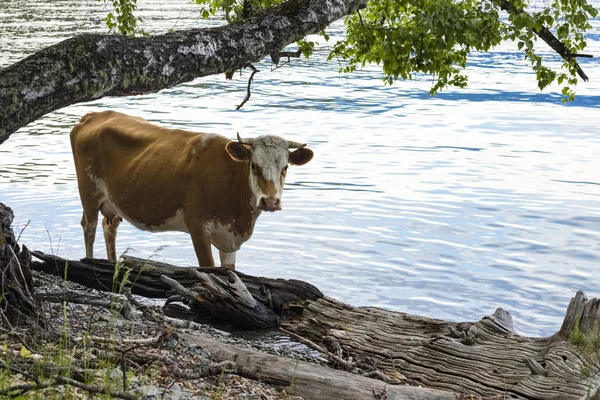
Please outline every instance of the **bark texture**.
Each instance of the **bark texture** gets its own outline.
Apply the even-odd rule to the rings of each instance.
[[[581,373],[582,360],[579,353],[567,341],[576,321],[580,322],[582,332],[600,322],[599,299],[588,300],[581,291],[571,300],[562,328],[555,335],[545,338],[522,337],[512,330],[512,319],[508,313],[501,309],[477,322],[454,323],[369,307],[353,307],[329,298],[325,298],[306,303],[302,315],[282,322],[283,328],[314,342],[330,351],[353,359],[359,368],[363,365],[374,365],[385,374],[388,381],[422,386],[501,399],[556,400],[584,400],[590,388],[593,394],[600,385],[600,375],[586,380]]]
[[[322,293],[315,287],[303,281],[255,277],[221,268],[184,268],[162,263],[126,256],[118,263],[122,266],[115,269],[115,263],[98,259],[69,260],[35,251],[31,254],[44,261],[32,263],[32,269],[63,277],[89,287],[104,291],[117,292],[126,287],[130,288],[133,294],[156,298],[168,298],[172,293],[178,296],[170,297],[167,304],[173,301],[184,300],[190,303],[193,311],[192,318],[205,322],[226,324],[237,329],[256,329],[275,328],[279,326],[282,318],[286,315],[293,315],[301,309],[289,304],[307,300],[311,300],[323,297]]]
[[[272,295],[269,290],[262,286],[260,296],[251,294],[241,279],[233,271],[228,271],[228,279],[222,279],[214,274],[198,272],[193,268],[189,268],[188,272],[199,281],[190,289],[184,287],[174,279],[161,275],[161,280],[167,284],[183,298],[200,309],[204,309],[214,317],[244,329],[264,329],[278,327],[283,316],[283,304],[277,297]]]
[[[227,344],[210,338],[180,333],[179,338],[207,349],[211,354],[211,361],[216,362],[234,360],[238,366],[237,373],[242,376],[267,382],[285,390],[289,393],[313,400],[373,400],[377,399],[398,400],[457,400],[460,396],[450,392],[433,389],[400,385],[388,385],[381,381],[303,361],[297,361]]]
[[[367,0],[290,0],[280,6],[265,11],[244,21],[215,28],[178,31],[163,35],[140,38],[134,38],[116,35],[85,34],[71,38],[40,51],[0,71],[0,144],[19,128],[54,110],[73,104],[92,100],[107,96],[133,95],[154,92],[200,77],[234,70],[261,59],[270,54],[279,52],[287,45],[307,35],[321,30],[336,20],[366,5]]]
[[[125,283],[123,287],[129,287],[132,293],[151,298],[167,298],[172,293],[170,285],[162,281],[161,276],[165,276],[178,282],[185,287],[192,287],[197,283],[197,279],[189,274],[188,269],[164,263],[127,256],[123,256],[119,262],[123,266],[115,277],[115,263],[107,260],[97,259],[68,260],[34,250],[32,254],[43,262],[32,261],[32,269],[66,278],[72,281],[97,290],[112,292],[121,286],[127,270],[129,270],[129,282]],[[258,277],[252,276],[236,271],[236,275],[242,280],[252,295],[262,295],[263,288],[269,290],[271,294],[285,304],[306,300],[311,300],[324,297],[322,293],[315,286],[300,280]],[[224,268],[214,268],[193,268],[197,271],[217,276],[225,280],[228,280],[228,270]]]
[[[26,247],[20,248],[11,226],[14,216],[10,208],[0,202],[0,324],[7,322],[12,325],[44,327],[41,311],[41,304],[34,291],[33,280],[29,267],[31,259],[30,253]]]

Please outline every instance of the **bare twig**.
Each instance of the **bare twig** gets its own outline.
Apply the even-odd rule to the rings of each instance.
[[[37,385],[41,383],[37,376],[29,373],[30,372],[25,371],[22,369],[7,365],[3,360],[0,360],[0,367],[1,367],[15,373],[20,374],[29,379],[34,381]],[[1,392],[0,392],[1,395],[3,393]]]
[[[247,67],[252,69],[253,71],[248,81],[247,89],[247,93],[244,99],[241,104],[236,107],[236,110],[239,110],[249,99],[251,95],[251,85],[254,75],[260,71],[253,66],[254,65],[249,64]]]
[[[17,385],[4,389],[0,390],[0,396],[8,396],[9,398],[13,398],[22,396],[29,391],[43,389],[54,386],[58,384],[55,382],[44,382],[46,383],[26,384]]]
[[[76,292],[68,291],[63,292],[41,293],[38,296],[41,301],[56,303],[60,303],[65,302],[77,304],[82,304],[107,308],[110,308],[116,305],[119,306],[119,312],[126,320],[132,320],[131,308],[125,299],[117,295],[109,295],[110,298],[107,300],[96,297],[98,296],[84,295]]]
[[[91,385],[85,384],[74,379],[68,378],[61,376],[54,376],[53,379],[57,382],[74,386],[92,393],[97,393],[106,394],[116,398],[124,399],[129,400],[135,400],[138,398],[136,396],[126,393],[118,392],[114,392],[107,389]]]
[[[31,220],[28,220],[24,227],[21,230],[16,240],[17,244],[19,241],[21,236],[24,231],[28,226],[30,224]]]

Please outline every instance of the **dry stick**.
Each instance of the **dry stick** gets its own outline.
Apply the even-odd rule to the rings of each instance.
[[[0,396],[7,396],[7,395],[11,398],[19,397],[30,391],[35,390],[44,389],[58,384],[55,382],[47,382],[45,383],[27,384],[17,385],[4,389],[0,390]],[[18,391],[18,393],[10,393],[15,391]]]
[[[241,104],[236,107],[236,110],[239,110],[249,99],[251,95],[251,89],[250,91],[252,81],[254,76],[254,75],[260,71],[253,66],[251,65],[247,66],[252,69],[253,69],[253,71],[249,79],[247,87],[247,93],[244,99]]]
[[[118,301],[120,306],[120,313],[125,319],[130,320],[132,319],[130,307],[128,305],[126,301],[118,296],[110,296],[110,300],[101,299],[93,295],[84,295],[70,291],[61,292],[43,293],[38,295],[41,301],[53,303],[59,303],[66,302],[74,304],[81,304],[101,307],[110,309]]]
[[[86,340],[91,341],[98,343],[122,344],[125,345],[138,345],[135,347],[143,346],[147,346],[151,345],[156,344],[161,340],[161,336],[153,338],[133,339],[123,339],[119,340],[112,338],[100,337],[90,336],[85,338]],[[76,343],[79,343],[85,339],[80,337],[75,339]]]
[[[99,387],[82,383],[77,380],[58,375],[55,375],[49,378],[54,382],[38,383],[34,385],[22,385],[16,386],[0,391],[0,395],[5,395],[14,390],[21,390],[21,394],[31,390],[48,388],[47,387],[59,384],[67,384],[94,393],[98,393],[107,394],[113,397],[129,400],[136,400],[135,396],[125,393],[115,392]],[[39,382],[39,378],[34,378],[35,381]],[[28,377],[31,376],[30,374],[24,375]],[[9,367],[3,363],[3,366]],[[23,374],[20,370],[18,373]]]
[[[38,377],[23,370],[18,368],[7,365],[3,360],[0,360],[0,367],[2,367],[12,372],[23,375],[25,377],[32,380],[37,384],[41,383]]]
[[[279,329],[283,332],[295,338],[304,344],[330,357],[330,358],[344,366],[348,371],[352,370],[356,366],[356,362],[351,362],[344,360],[340,357],[332,353],[308,339],[304,338],[299,335],[280,327]]]
[[[129,400],[135,400],[138,398],[135,396],[130,394],[119,392],[114,392],[107,389],[95,386],[82,383],[73,379],[60,376],[55,376],[51,378],[63,384],[66,384],[80,388],[89,392],[107,394],[113,397],[118,398]]]

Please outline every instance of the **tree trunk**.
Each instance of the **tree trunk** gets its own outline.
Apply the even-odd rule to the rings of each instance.
[[[364,364],[374,365],[391,379],[401,373],[399,382],[463,393],[473,393],[494,398],[557,400],[584,400],[590,388],[592,393],[600,386],[600,375],[585,380],[581,372],[582,360],[577,350],[567,340],[577,320],[583,332],[600,322],[599,299],[588,300],[580,291],[571,301],[562,327],[555,335],[545,338],[532,338],[519,336],[512,329],[512,319],[508,313],[501,309],[477,322],[455,323],[369,307],[353,307],[327,297],[306,303],[302,315],[283,322],[283,328],[318,344],[332,352],[352,357],[358,367]]]
[[[10,208],[0,202],[0,321],[3,323],[7,322],[14,326],[45,326],[41,311],[41,304],[34,291],[33,282],[30,268],[31,256],[26,247],[20,249],[11,226],[14,216]]]
[[[200,77],[235,70],[262,59],[267,55],[279,53],[285,46],[298,40],[307,35],[320,31],[336,20],[366,5],[367,0],[290,0],[280,5],[241,22],[215,28],[183,30],[157,36],[134,38],[118,35],[85,34],[74,37],[42,50],[10,66],[0,70],[0,144],[19,128],[54,110],[73,104],[92,100],[107,96],[122,96],[155,92]]]

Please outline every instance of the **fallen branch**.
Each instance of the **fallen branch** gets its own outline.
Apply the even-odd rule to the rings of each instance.
[[[120,392],[116,392],[103,388],[83,383],[73,379],[61,376],[55,376],[51,378],[57,382],[74,386],[87,391],[91,393],[96,393],[110,395],[111,397],[129,400],[137,400],[138,397],[127,393]]]
[[[117,309],[124,318],[131,321],[133,318],[131,314],[131,308],[124,299],[117,295],[113,296],[108,300],[99,298],[96,296],[84,295],[76,292],[66,291],[67,292],[44,293],[40,293],[38,296],[41,302],[61,303],[65,302],[69,303],[89,305],[111,309]]]
[[[17,385],[4,389],[0,390],[0,396],[8,396],[11,398],[22,396],[31,391],[36,390],[44,389],[49,387],[58,385],[58,382],[44,382],[46,383],[26,384]]]

